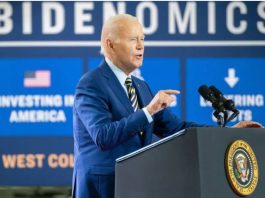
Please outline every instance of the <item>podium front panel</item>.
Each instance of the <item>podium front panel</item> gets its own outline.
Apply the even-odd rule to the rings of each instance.
[[[236,140],[241,139],[249,143],[255,153],[258,162],[259,170],[259,179],[258,184],[254,192],[247,197],[252,198],[256,198],[265,197],[265,173],[264,169],[265,165],[265,129],[245,129],[223,128],[192,128],[186,130],[183,135],[174,135],[153,145],[149,146],[129,155],[117,160],[116,166],[115,187],[115,198],[202,198],[222,198],[226,197],[233,198],[240,198],[240,196],[233,191],[226,177],[225,162],[226,151],[231,143]]]

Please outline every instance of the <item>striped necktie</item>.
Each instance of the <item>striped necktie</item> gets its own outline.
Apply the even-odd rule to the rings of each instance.
[[[127,77],[125,83],[128,93],[128,96],[134,110],[134,112],[135,112],[139,109],[137,96],[136,93],[135,89],[132,83],[132,79],[129,77]],[[140,132],[140,136],[142,140],[143,141],[144,141],[143,139],[143,135],[144,135],[143,131]]]
[[[132,79],[129,77],[127,77],[125,83],[128,93],[128,96],[131,102],[132,106],[134,110],[134,112],[138,110],[139,106],[138,105],[137,97],[135,89],[132,83]]]

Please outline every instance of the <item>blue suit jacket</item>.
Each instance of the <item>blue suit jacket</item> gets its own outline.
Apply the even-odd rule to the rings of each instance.
[[[154,121],[149,123],[142,109],[135,113],[125,91],[116,77],[109,67],[106,62],[103,62],[100,67],[93,71],[85,74],[81,79],[77,87],[75,97],[73,112],[73,119],[75,151],[75,162],[73,180],[73,189],[78,188],[78,192],[75,197],[86,197],[87,189],[85,189],[87,179],[86,175],[90,174],[109,175],[114,174],[115,159],[134,151],[142,147],[151,143],[153,138],[153,132],[162,138],[185,128],[195,126],[201,126],[194,123],[181,121],[178,117],[176,117],[168,108],[158,113],[153,117]],[[135,77],[132,78],[136,90],[140,106],[145,107],[152,100],[153,96],[147,83]],[[139,135],[140,131],[144,131],[144,137],[142,141]]]

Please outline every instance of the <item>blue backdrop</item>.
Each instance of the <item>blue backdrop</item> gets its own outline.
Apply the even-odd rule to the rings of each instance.
[[[144,64],[135,74],[148,82],[154,93],[161,89],[179,89],[182,93],[177,96],[177,103],[172,106],[172,111],[183,119],[215,125],[211,106],[200,97],[197,91],[198,87],[203,84],[216,86],[223,92],[225,96],[234,100],[240,114],[230,125],[241,120],[255,120],[265,124],[264,112],[265,36],[265,2],[0,2],[0,84],[0,155],[0,185],[71,185],[71,175],[73,164],[72,111],[73,98],[75,86],[82,74],[97,67],[102,60],[100,49],[100,35],[101,27],[106,18],[117,13],[127,13],[137,16],[144,26],[144,31],[146,35]]]

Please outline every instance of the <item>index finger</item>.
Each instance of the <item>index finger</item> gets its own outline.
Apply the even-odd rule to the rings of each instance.
[[[175,95],[180,94],[180,91],[176,90],[163,90],[164,92],[165,93],[170,95],[173,94]]]

